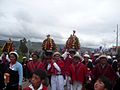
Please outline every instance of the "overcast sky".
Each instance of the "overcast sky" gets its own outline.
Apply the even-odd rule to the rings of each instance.
[[[60,43],[65,44],[66,41],[74,29],[75,31],[76,29],[76,34],[79,39],[82,46],[93,47],[97,47],[106,45],[107,46],[111,46],[115,45],[116,36],[116,32],[117,24],[120,26],[120,0],[0,0],[0,39],[5,39],[6,41],[9,37],[15,40],[20,40],[23,36],[32,41],[43,41],[46,37],[47,34],[50,34],[55,41],[56,43]]]

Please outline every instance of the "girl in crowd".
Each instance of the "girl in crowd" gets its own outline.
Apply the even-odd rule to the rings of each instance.
[[[19,56],[18,56],[17,52],[12,52],[14,51],[10,52],[9,56],[10,60],[10,63],[8,68],[4,75],[6,85],[6,89],[4,90],[21,90],[21,88],[23,77],[23,70],[22,66],[17,60]]]

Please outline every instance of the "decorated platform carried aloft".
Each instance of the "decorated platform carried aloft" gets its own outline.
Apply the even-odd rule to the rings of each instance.
[[[70,35],[70,36],[66,42],[65,49],[69,50],[73,49],[72,50],[78,51],[80,49],[80,45],[79,38],[75,35],[75,31],[73,31],[73,35]]]
[[[56,45],[54,41],[50,36],[51,35],[47,35],[47,37],[43,42],[42,46],[42,50],[44,50],[46,52],[50,52],[51,51],[52,52],[56,50]]]
[[[5,52],[8,53],[15,50],[14,49],[13,41],[9,38],[9,42],[8,40],[3,46],[1,50],[3,51],[1,52]]]

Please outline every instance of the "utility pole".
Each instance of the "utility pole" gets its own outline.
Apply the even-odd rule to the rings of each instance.
[[[118,25],[117,23],[117,27],[116,38],[116,47],[118,47],[118,33],[119,35],[118,29]]]
[[[118,55],[118,33],[119,35],[118,29],[118,25],[117,23],[117,27],[116,36],[116,55]]]

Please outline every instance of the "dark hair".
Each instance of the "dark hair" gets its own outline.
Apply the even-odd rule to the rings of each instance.
[[[33,74],[39,75],[38,76],[42,79],[40,80],[44,80],[47,76],[46,72],[44,70],[40,69],[38,70],[36,70]]]
[[[52,56],[53,54],[53,52],[51,51],[45,51],[45,55],[48,56]]]
[[[112,90],[112,82],[105,76],[101,76],[97,79],[100,80],[104,83],[106,89],[108,90]]]
[[[39,57],[39,53],[37,51],[33,51],[35,52],[32,52],[32,58],[34,54],[35,55],[36,55],[38,59]]]
[[[76,51],[69,51],[70,54],[76,54]]]
[[[10,53],[9,56],[10,59],[10,55],[12,55],[14,55],[16,59],[18,58],[16,54],[14,53],[11,53],[11,54]]]

